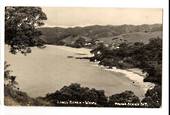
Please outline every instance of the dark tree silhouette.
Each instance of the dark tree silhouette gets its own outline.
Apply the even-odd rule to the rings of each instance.
[[[61,105],[63,104],[57,102],[60,101],[67,101],[67,102],[71,101],[86,102],[84,101],[88,102],[87,101],[91,102],[95,102],[96,104],[92,105],[94,104],[83,104],[85,103],[77,104],[69,104],[64,106],[72,106],[70,105],[77,106],[106,106],[107,104],[107,97],[105,95],[103,90],[90,89],[86,87],[81,87],[80,84],[75,83],[68,86],[65,86],[58,91],[58,89],[56,92],[49,94],[46,95],[46,97],[42,98],[50,102],[56,106]]]
[[[119,106],[119,105],[116,105],[116,103],[122,103],[122,104],[125,103],[125,104],[132,103],[140,103],[140,99],[135,95],[134,94],[132,91],[127,91],[123,92],[119,94],[115,94],[109,97],[109,102],[108,102],[110,106]],[[128,105],[124,105],[125,107]],[[123,105],[120,105],[121,106]]]
[[[153,89],[150,89],[146,92],[145,97],[142,101],[143,103],[147,103],[148,105],[148,107],[152,108],[156,108],[154,107],[159,108],[161,106],[162,100],[161,102],[162,98],[162,92],[161,94],[162,89],[160,85],[156,85]]]
[[[30,53],[31,51],[30,47],[32,46],[36,46],[40,47],[43,46],[43,39],[42,41],[39,37],[41,34],[41,32],[37,30],[38,25],[39,26],[41,26],[45,23],[42,21],[47,19],[46,15],[42,10],[40,7],[5,7],[5,43],[9,45],[10,45],[11,49],[10,50],[11,53],[15,54],[19,51],[22,53]]]
[[[11,64],[8,64],[5,60],[4,69],[4,82],[5,80],[4,85],[12,88],[17,88],[17,86],[15,85],[19,84],[15,81],[16,77],[16,76],[11,75],[11,73],[12,71],[8,69],[10,65]]]

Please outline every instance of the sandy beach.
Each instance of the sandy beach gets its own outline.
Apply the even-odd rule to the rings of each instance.
[[[72,48],[64,46],[60,46],[46,45],[48,46],[44,49],[32,48],[32,53],[25,56],[21,54],[14,55],[9,53],[9,47],[5,45],[5,59],[10,65],[11,63],[10,69],[13,71],[12,74],[17,76],[16,80],[19,84],[20,90],[27,92],[30,96],[34,97],[43,96],[48,93],[50,93],[60,89],[65,85],[69,85],[72,83],[79,83],[85,87],[94,88],[100,90],[105,90],[105,95],[110,96],[113,94],[120,93],[126,90],[130,90],[134,92],[139,98],[143,98],[145,93],[147,89],[153,87],[153,84],[143,82],[144,76],[136,73],[131,70],[124,70],[115,68],[111,69],[106,69],[105,67],[99,66],[95,63],[90,62],[87,60],[81,60],[73,58],[68,58],[68,56],[78,57],[83,56],[91,56],[90,49],[80,48],[81,49]]]

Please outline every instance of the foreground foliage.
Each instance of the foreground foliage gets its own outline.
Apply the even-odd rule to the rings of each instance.
[[[47,19],[46,15],[42,10],[40,7],[5,7],[5,43],[9,45],[10,45],[10,52],[14,54],[16,54],[18,51],[24,54],[28,53],[32,52],[31,51],[30,47],[35,46],[42,47],[44,42],[43,41],[43,40],[38,37],[42,34],[41,33],[38,29],[37,31],[37,27],[41,26],[45,23],[42,21]]]
[[[28,96],[25,92],[19,90],[15,85],[10,83],[11,82],[7,82],[4,86],[5,105],[10,106],[17,106],[15,105],[24,106],[73,106],[90,107],[155,107],[153,108],[162,106],[161,105],[161,95],[160,88],[158,87],[153,88],[155,89],[149,90],[148,90],[145,96],[146,96],[142,101],[131,91],[126,91],[119,94],[115,94],[109,97],[106,96],[103,90],[97,90],[93,88],[91,89],[87,87],[81,87],[80,84],[75,83],[68,86],[65,86],[59,90],[55,91],[54,93],[50,93],[43,97],[32,98]],[[9,70],[5,71],[5,78],[6,77],[5,81],[11,81],[11,75],[6,73]],[[141,103],[147,103],[146,105],[142,106]]]
[[[41,99],[51,103],[54,106],[73,106],[92,107],[135,107],[139,108],[140,107],[144,108],[146,107],[151,108],[160,107],[161,105],[161,103],[160,98],[161,100],[160,94],[161,94],[160,92],[155,94],[155,89],[158,91],[161,91],[155,87],[155,88],[151,90],[148,90],[146,94],[146,96],[141,102],[140,99],[131,91],[125,91],[119,94],[114,94],[108,98],[105,94],[103,90],[99,90],[93,89],[95,88],[90,89],[86,87],[81,87],[80,84],[75,83],[68,86],[65,86],[59,90],[55,91],[57,92],[47,94],[45,97],[38,97]]]
[[[143,103],[147,103],[148,104],[147,107],[155,108],[159,108],[161,106],[162,100],[161,102],[162,98],[162,89],[160,85],[156,85],[153,89],[150,89],[146,92],[145,97],[142,101]]]

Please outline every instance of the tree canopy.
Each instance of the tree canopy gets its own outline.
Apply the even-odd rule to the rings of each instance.
[[[37,30],[37,27],[44,25],[43,21],[46,20],[47,20],[46,14],[44,13],[40,7],[5,7],[5,43],[9,45],[10,45],[11,49],[10,50],[11,53],[16,54],[17,52],[26,53],[30,53],[31,51],[30,47],[36,46],[41,47],[39,46],[43,46],[43,40],[38,37],[41,35],[41,32]]]

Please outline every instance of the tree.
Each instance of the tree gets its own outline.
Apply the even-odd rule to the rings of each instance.
[[[10,74],[11,72],[12,71],[8,69],[10,65],[11,64],[8,64],[5,60],[4,69],[4,77],[5,83],[4,81],[4,86],[7,86],[11,88],[17,88],[17,86],[15,85],[19,84],[15,81],[16,78],[17,77]]]
[[[162,100],[161,102],[162,95],[161,91],[162,93],[162,89],[160,85],[157,85],[152,89],[147,90],[146,95],[145,93],[145,97],[142,101],[143,103],[147,103],[149,105],[146,107],[155,108],[155,107],[158,108],[162,105],[161,104]]]
[[[109,102],[108,102],[110,106],[120,106],[115,104],[117,103],[123,103],[121,104],[126,103],[124,104],[133,103],[140,103],[140,99],[131,91],[125,91],[119,94],[115,94],[109,97]],[[124,105],[119,105],[122,106]],[[125,106],[127,106],[126,104]]]
[[[32,52],[31,51],[30,47],[36,46],[40,47],[43,46],[43,40],[38,37],[41,35],[41,32],[37,30],[37,27],[41,26],[45,23],[42,22],[45,20],[47,20],[46,14],[44,13],[40,7],[5,7],[5,43],[9,45],[10,45],[11,49],[10,50],[11,53],[16,54],[18,51],[25,54],[28,53]]]
[[[149,43],[144,46],[144,50],[143,57],[140,58],[143,60],[140,67],[144,72],[147,72],[147,77],[143,80],[147,81],[160,84],[161,86],[162,82],[162,39],[158,38],[154,38],[156,39],[150,39]]]
[[[80,37],[75,41],[74,46],[74,47],[79,48],[84,47],[86,42],[86,40],[84,38]]]
[[[67,105],[72,106],[70,105],[77,106],[107,106],[107,97],[105,95],[103,90],[90,89],[86,87],[81,87],[80,84],[75,83],[68,86],[65,86],[58,91],[58,89],[56,92],[49,94],[46,95],[46,97],[44,97],[44,99],[52,103],[56,106],[59,105],[58,101],[68,101],[66,102],[72,101],[85,102],[89,101],[87,102],[94,102],[97,104],[83,104],[85,103],[77,104],[70,104],[70,103]]]

